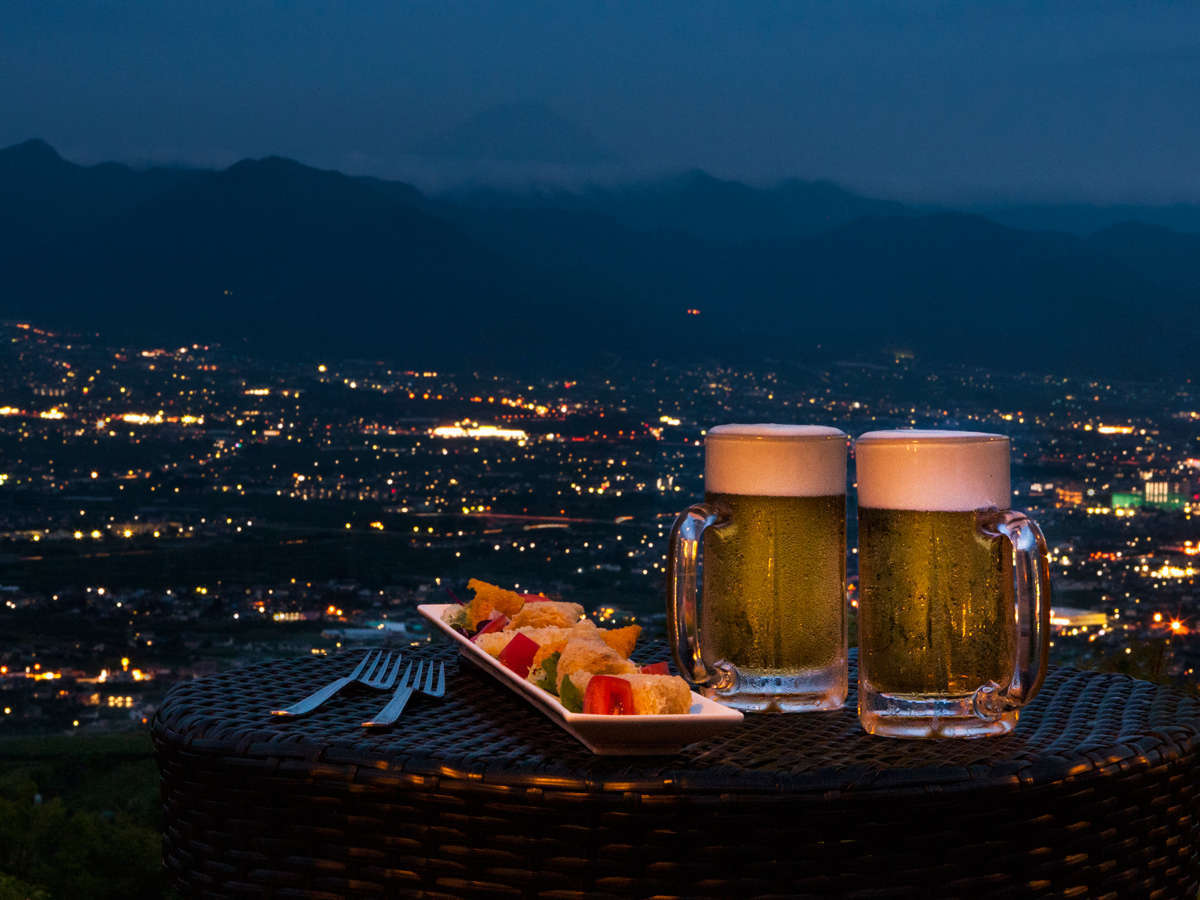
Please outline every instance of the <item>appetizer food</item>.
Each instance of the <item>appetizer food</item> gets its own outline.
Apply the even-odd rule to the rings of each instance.
[[[514,672],[557,697],[568,711],[598,714],[629,715],[687,714],[691,706],[691,692],[684,679],[669,674],[666,662],[640,667],[629,658],[641,633],[640,625],[605,630],[586,618],[580,604],[553,601],[540,595],[520,594],[472,578],[467,584],[474,596],[469,603],[449,607],[444,620],[470,638],[478,646]]]

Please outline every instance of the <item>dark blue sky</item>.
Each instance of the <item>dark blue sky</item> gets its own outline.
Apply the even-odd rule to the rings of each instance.
[[[43,136],[71,159],[227,163],[244,156],[281,153],[315,164],[400,177],[410,172],[412,144],[496,103],[538,100],[589,131],[640,170],[699,166],[723,175],[761,179],[783,176],[828,177],[872,191],[929,199],[1038,198],[1162,201],[1200,198],[1200,3],[1175,3],[777,2],[546,3],[365,0],[345,3],[175,0],[135,3],[40,0],[0,7],[0,145]]]

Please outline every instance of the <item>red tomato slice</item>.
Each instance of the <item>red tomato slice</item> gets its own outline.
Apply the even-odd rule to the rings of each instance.
[[[613,715],[634,715],[634,708],[632,688],[629,682],[620,677],[607,675],[595,675],[589,680],[584,700],[583,712],[590,714]]]
[[[550,598],[540,594],[524,593],[519,595],[528,603],[541,602],[549,602]]]
[[[517,632],[501,652],[498,658],[502,664],[523,678],[527,676],[540,645],[535,641],[523,634]]]
[[[667,661],[660,661],[647,665],[641,666],[639,670],[640,674],[655,675],[670,675]]]
[[[477,630],[470,640],[474,642],[482,635],[488,633],[501,630],[507,625],[509,621],[508,617],[501,613],[496,615],[488,620],[484,625]]]

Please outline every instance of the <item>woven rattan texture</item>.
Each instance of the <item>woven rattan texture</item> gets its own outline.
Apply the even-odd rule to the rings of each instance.
[[[602,897],[607,896],[1039,896],[1195,898],[1200,878],[1200,703],[1164,688],[1120,676],[1055,669],[1011,736],[977,741],[914,742],[867,737],[856,722],[853,697],[840,713],[752,716],[729,734],[658,759],[595,757],[526,702],[446,649],[425,646],[404,653],[447,660],[449,684],[444,700],[416,697],[395,730],[369,735],[359,725],[386,698],[355,687],[303,720],[277,720],[265,714],[351,669],[360,656],[276,661],[176,686],[154,720],[165,812],[164,859],[187,894],[314,897],[351,895]],[[662,647],[650,647],[642,658],[664,655]]]

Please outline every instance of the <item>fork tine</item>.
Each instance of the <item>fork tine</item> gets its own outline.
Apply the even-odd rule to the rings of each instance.
[[[355,676],[361,680],[368,678],[378,659],[379,651],[369,651],[364,661],[362,670]]]
[[[424,668],[424,661],[418,661],[416,671],[413,680],[409,684],[414,690],[419,688],[423,670]]]
[[[437,685],[434,692],[436,696],[443,696],[445,692],[445,663],[443,662],[439,664]]]
[[[383,651],[376,651],[374,660],[366,672],[361,680],[368,683],[374,676],[376,672],[380,667],[380,663],[383,659]]]
[[[402,656],[397,654],[395,662],[390,670],[383,679],[382,684],[382,688],[390,688],[395,685],[402,661]]]
[[[431,661],[429,668],[428,667],[424,685],[421,689],[427,695],[432,692],[435,672],[435,667]]]
[[[411,684],[410,680],[413,669],[413,663],[410,661],[401,679],[400,684],[401,687]]]
[[[355,669],[350,674],[348,677],[353,678],[358,678],[361,674],[372,654],[369,651],[362,659]]]

